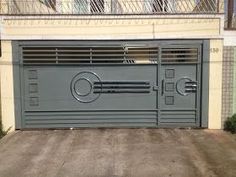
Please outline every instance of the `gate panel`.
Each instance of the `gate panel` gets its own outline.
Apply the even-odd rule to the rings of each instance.
[[[53,46],[45,47],[36,47],[23,47],[23,72],[22,76],[23,80],[22,91],[24,109],[22,123],[24,128],[53,128],[76,127],[131,127],[135,126],[148,127],[152,127],[157,126],[157,118],[158,82],[157,75],[158,71],[157,62],[158,51],[157,48],[130,48],[132,49],[117,47],[58,47]]]
[[[162,55],[161,76],[161,84],[160,107],[160,113],[159,124],[166,126],[199,126],[199,104],[200,88],[199,90],[200,82],[200,46],[170,46],[170,47],[162,49]]]
[[[185,66],[177,65],[170,65],[168,66],[162,66],[162,82],[161,105],[162,109],[189,109],[196,108],[197,104],[196,99],[197,85],[196,81],[197,79],[196,75],[197,71],[197,67],[193,65],[183,65]]]
[[[147,110],[156,109],[157,93],[153,88],[156,86],[157,68],[154,64],[149,66],[123,66],[121,67],[117,66],[113,67],[98,66],[94,68],[88,67],[30,67],[24,69],[25,93],[24,91],[25,101],[25,111],[61,111],[63,110],[68,111],[88,110],[99,109],[104,110],[108,109],[117,110],[121,109],[122,110]],[[37,73],[37,79],[31,79],[30,76],[33,72]]]

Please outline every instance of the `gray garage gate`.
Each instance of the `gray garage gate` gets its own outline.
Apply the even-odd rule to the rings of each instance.
[[[16,89],[16,95],[20,95],[20,101],[16,101],[18,114],[16,122],[19,128],[58,128],[81,127],[164,127],[172,126],[177,127],[197,127],[202,126],[201,121],[201,92],[202,88],[201,83],[203,41],[188,42],[180,41],[85,41],[70,42],[62,41],[38,41],[32,42],[19,42],[15,44],[16,51],[15,56],[20,62],[19,67],[14,70],[15,74],[15,85],[19,84],[20,90]]]

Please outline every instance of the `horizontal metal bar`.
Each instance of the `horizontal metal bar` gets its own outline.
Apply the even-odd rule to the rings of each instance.
[[[125,54],[127,55],[121,54],[115,54],[107,53],[101,54],[91,53],[92,57],[126,57],[124,56],[129,57],[140,57],[138,56],[143,57],[143,56],[145,57],[149,57],[153,56],[157,57],[159,55],[157,54],[151,54],[153,53],[147,54]],[[30,54],[25,54],[24,52],[23,57],[38,57],[43,56],[48,57],[46,56],[50,57],[54,57],[52,56],[57,57],[57,56],[60,57],[68,57],[72,56],[77,57],[90,56],[90,53],[86,54],[66,54],[62,53],[58,54],[44,54],[40,53]],[[178,54],[181,55],[183,54]]]
[[[93,112],[87,112],[79,111],[75,112],[75,111],[70,112],[66,111],[62,112],[52,111],[48,112],[42,111],[44,112],[38,112],[32,111],[34,112],[28,111],[24,113],[24,115],[29,116],[41,116],[46,119],[47,117],[44,115],[55,116],[80,116],[97,117],[110,116],[111,118],[115,118],[118,116],[124,116],[131,117],[136,116],[134,117],[138,118],[142,116],[146,116],[148,118],[152,116],[156,116],[157,115],[157,111],[147,111],[143,112],[137,111],[129,111],[131,112],[123,111],[119,111],[115,112],[113,111],[107,112],[108,111],[99,112],[101,111]]]
[[[92,109],[84,110],[82,109],[78,111],[79,110],[65,110],[61,109],[59,110],[52,110],[54,111],[46,110],[47,111],[42,110],[38,111],[37,110],[23,111],[26,113],[46,113],[61,112],[59,113],[64,112],[62,113],[67,112],[154,112],[160,110],[158,109]]]
[[[118,122],[114,123],[110,122],[102,122],[86,123],[82,123],[78,122],[74,123],[67,123],[66,121],[62,123],[54,123],[56,122],[48,123],[31,123],[25,122],[26,126],[26,130],[28,127],[27,127],[28,125],[31,129],[33,126],[34,130],[36,128],[40,128],[42,126],[53,128],[51,127],[57,127],[57,125],[60,129],[60,127],[64,128],[65,126],[74,127],[93,127],[93,126],[97,128],[98,127],[116,127],[116,126],[120,128],[121,127],[134,127],[139,126],[144,127],[149,126],[154,127],[152,126],[156,125],[156,122],[144,122],[146,121],[140,122],[134,122],[136,121],[130,122]]]
[[[80,62],[89,61],[93,62],[97,62],[101,61],[106,62],[117,61],[121,61],[123,62],[131,60],[135,62],[136,61],[145,61],[147,62],[154,61],[157,59],[149,59],[143,58],[145,59],[139,58],[135,59],[131,58],[125,58],[127,59],[121,58],[94,58],[90,59],[89,57],[87,58],[79,58],[75,57],[71,58],[66,57],[66,58],[47,57],[43,58],[44,57],[40,58],[42,57],[38,58],[24,58],[24,60],[22,61],[29,62],[33,62],[50,61],[67,62],[77,62],[75,61]],[[179,60],[178,58],[177,60]]]
[[[137,86],[139,85],[135,86],[125,86],[127,85],[123,86],[118,86],[110,85],[112,86],[107,86],[101,85],[103,86],[95,86],[92,88],[97,89],[148,89],[152,86]]]
[[[185,52],[181,53],[183,52],[179,52],[177,53],[162,53],[162,57],[171,56],[175,57],[178,56],[185,56],[183,57],[190,56],[196,56],[197,58],[198,54],[199,53],[183,53]]]
[[[79,117],[79,116],[76,118],[70,117],[64,118],[58,117],[54,119],[51,117],[50,117],[47,119],[44,118],[40,116],[36,118],[28,117],[30,118],[25,118],[25,120],[32,123],[32,122],[36,123],[35,122],[41,123],[46,121],[49,122],[57,121],[56,123],[63,121],[67,122],[67,123],[72,121],[73,122],[80,122],[78,123],[89,122],[91,123],[96,122],[115,122],[113,123],[122,122],[120,121],[129,123],[132,122],[156,122],[156,118],[155,116],[148,118],[147,118],[144,116],[140,118],[132,117],[126,118],[128,117],[121,117],[113,119],[111,115],[111,117],[101,118],[89,118]]]
[[[195,86],[185,86],[185,90],[197,90],[197,87]]]
[[[196,93],[198,91],[196,90],[185,90],[186,93]]]
[[[44,62],[46,63],[26,63],[20,64],[18,65],[31,66],[135,66],[150,65],[155,66],[159,63],[91,63],[93,64],[89,63],[78,63],[80,62],[76,63],[56,63],[54,62],[48,63]]]
[[[91,63],[88,61],[72,62],[74,61],[68,62],[70,61],[61,62],[59,63],[54,60],[55,61],[43,61],[45,62],[39,61],[41,62],[26,61],[23,63],[17,63],[20,65],[48,65],[46,64],[53,65],[71,65],[75,64],[80,65],[92,65],[90,66],[97,65],[156,65],[160,63],[156,62],[149,62],[135,63],[113,62],[97,62]],[[194,61],[193,62],[187,61],[176,61],[172,60],[174,61],[162,61],[161,64],[200,64],[200,62]]]
[[[184,65],[182,64],[187,65],[196,65],[201,63],[198,62],[163,62],[160,64],[165,65]]]
[[[93,49],[83,50],[80,48],[79,48],[72,50],[71,49],[65,50],[65,49],[63,50],[59,49],[55,50],[57,49],[48,50],[37,48],[39,49],[32,49],[34,50],[27,49],[23,49],[23,53],[27,53],[28,52],[32,53],[45,52],[51,52],[49,53],[53,52],[62,53],[66,52],[77,53],[77,52],[80,53],[95,52],[93,53],[111,52],[115,52],[119,53],[120,51],[120,53],[125,52],[132,52],[130,53],[137,52],[154,52],[158,53],[158,50],[147,49],[143,50],[145,49],[135,50],[131,49],[125,50],[124,49],[120,50],[116,50],[112,49],[113,50],[106,49],[108,50],[99,50]]]
[[[191,111],[193,112],[180,112],[176,113],[178,112],[165,113],[161,113],[161,115],[166,116],[174,115],[175,116],[176,116],[180,115],[178,116],[185,115],[196,115],[196,111]]]
[[[163,57],[162,60],[166,61],[167,60],[171,60],[169,61],[174,60],[188,60],[189,61],[194,60],[198,60],[197,56],[196,58],[194,57],[195,58],[185,57],[187,58],[181,57],[171,58],[167,58]]]
[[[183,48],[179,47],[175,48],[176,47],[171,47],[169,48],[162,48],[162,52],[176,51],[196,51],[199,49],[197,48]]]
[[[48,117],[44,115],[47,115],[51,117],[66,116],[72,116],[70,117],[77,116],[75,117],[81,116],[91,118],[95,117],[96,118],[101,118],[109,116],[110,117],[115,119],[116,118],[122,116],[126,116],[126,118],[133,117],[140,118],[146,116],[144,117],[149,118],[157,115],[157,113],[156,111],[152,112],[90,112],[82,112],[78,111],[78,112],[42,112],[36,112],[38,113],[33,112],[29,113],[25,113],[26,116],[40,116],[45,119],[49,118]]]
[[[105,93],[109,94],[113,94],[126,93],[137,93],[135,94],[142,93],[150,93],[150,91],[148,90],[114,90],[110,89],[112,90],[94,90],[93,94],[94,93],[102,93],[107,94]]]
[[[169,111],[169,112],[173,112],[184,111],[197,111],[196,107],[195,109],[189,108],[178,108],[176,109],[171,110],[169,109],[163,109],[159,110],[161,111],[161,114]]]
[[[95,85],[100,85],[103,84],[101,85],[108,84],[143,84],[148,85],[151,83],[148,81],[103,81],[101,82],[94,82]]]

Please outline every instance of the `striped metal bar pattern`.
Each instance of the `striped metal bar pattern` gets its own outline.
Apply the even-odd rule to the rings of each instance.
[[[61,47],[53,46],[35,46],[31,47],[23,47],[22,50],[23,64],[27,65],[48,64],[64,65],[65,64],[102,64],[157,64],[160,59],[159,56],[160,50],[158,46],[141,47],[107,46],[94,47],[82,46]],[[177,64],[184,63],[198,63],[198,57],[199,49],[195,47],[172,47],[170,48],[162,48],[161,53],[161,57],[162,63],[173,63]]]
[[[108,46],[100,47],[85,47],[87,46],[79,47],[74,46],[70,47],[58,47],[50,46],[48,47],[23,47],[22,53],[23,59],[24,64],[94,64],[98,63],[103,64],[146,64],[157,63],[158,53],[158,48],[152,47],[154,48],[148,47],[123,47],[119,46],[107,47]]]
[[[99,15],[108,14],[112,15],[143,14],[177,14],[188,13],[199,14],[214,13],[218,13],[219,0],[2,0],[0,8],[2,15]]]

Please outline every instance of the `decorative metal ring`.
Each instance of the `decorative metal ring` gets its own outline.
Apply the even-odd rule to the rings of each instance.
[[[77,95],[82,96],[86,96],[90,94],[92,90],[92,85],[91,81],[86,78],[81,78],[77,80],[74,84],[74,91],[75,91]],[[80,81],[84,81],[83,80],[88,82],[90,87],[89,91],[85,94],[81,94],[76,88],[76,84]]]
[[[180,79],[176,82],[176,89],[177,93],[178,93],[183,96],[186,96],[190,94],[191,93],[187,93],[182,91],[181,90],[179,87],[180,82],[184,80],[187,80],[191,82],[193,80],[187,77],[184,77]]]
[[[93,83],[91,82],[101,82],[101,80],[99,76],[95,73],[90,71],[84,71],[80,72],[75,76],[72,78],[70,86],[71,93],[74,98],[78,101],[82,103],[90,103],[96,100],[100,97],[102,91],[101,89],[99,93],[93,93]],[[76,89],[76,85],[80,80],[85,80],[89,83],[90,87],[90,89],[87,94],[82,94]],[[94,77],[92,81],[89,77]],[[89,76],[87,78],[83,75],[87,75],[86,74]],[[101,88],[102,90],[102,85]]]

